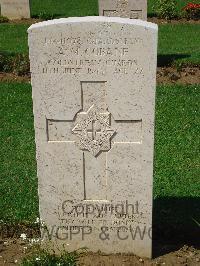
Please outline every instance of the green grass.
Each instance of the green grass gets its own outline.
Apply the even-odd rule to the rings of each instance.
[[[155,168],[154,185],[154,197],[157,199],[170,197],[177,198],[191,197],[196,198],[200,196],[199,165],[200,161],[198,147],[199,147],[200,115],[200,111],[198,107],[200,94],[200,85],[196,86],[162,86],[157,88],[156,123]],[[31,91],[30,84],[4,83],[0,83],[0,94],[1,102],[0,111],[3,116],[1,116],[1,130],[0,134],[1,146],[0,154],[1,158],[0,174],[1,178],[0,191],[2,198],[0,202],[0,220],[16,222],[21,222],[28,221],[33,222],[38,215],[38,209],[37,186],[34,136]],[[192,217],[197,220],[197,216]]]
[[[35,221],[36,216],[38,218],[38,207],[37,186],[36,171],[35,148],[34,140],[33,117],[32,109],[31,88],[30,84],[21,84],[15,83],[11,84],[7,83],[0,83],[0,97],[1,101],[0,110],[1,115],[0,120],[1,127],[0,134],[1,145],[0,154],[1,161],[0,168],[0,178],[1,182],[0,187],[0,193],[1,197],[0,206],[0,219],[6,220],[6,223],[18,221],[28,222]]]
[[[17,25],[13,24],[9,24],[5,23],[6,24],[0,24],[0,52],[13,53],[28,53],[28,46],[27,33],[28,25],[19,24]]]
[[[186,243],[191,245],[195,245],[199,243],[199,226],[195,221],[200,222],[200,181],[199,177],[200,161],[199,147],[200,145],[199,135],[200,129],[200,111],[199,107],[200,89],[200,85],[196,86],[162,86],[157,89],[156,114],[155,149],[154,178],[154,200],[153,225],[154,239],[169,241],[171,243]]]
[[[156,128],[155,163],[154,197],[196,197],[200,196],[200,187],[199,171],[200,157],[199,152],[200,112],[199,106],[200,90],[200,85],[196,86],[177,86],[164,86],[157,89],[156,121]]]
[[[194,24],[182,24],[174,25],[169,24],[165,25],[159,25],[159,43],[158,56],[159,54],[158,62],[160,65],[174,62],[184,62],[194,64],[200,64],[200,45],[199,47],[200,39],[200,27]],[[28,53],[27,36],[27,32],[28,25],[20,25],[4,24],[0,24],[0,52],[13,53]]]
[[[47,0],[43,1],[39,0],[33,0],[31,6],[31,11],[32,17],[38,17],[41,13],[45,13],[50,15],[54,14],[57,17],[68,17],[73,16],[71,17],[79,16],[77,17],[84,16],[97,16],[98,14],[98,1],[96,0],[72,0],[74,1],[68,0]]]
[[[158,64],[166,64],[174,62],[181,62],[195,64],[200,64],[200,29],[197,25],[191,24],[180,24],[176,25],[170,24],[166,24],[168,25],[163,25],[159,26],[159,35]]]
[[[72,0],[74,1],[68,0],[47,0],[43,1],[39,0],[32,0],[31,3],[31,11],[32,17],[38,17],[41,13],[45,13],[51,15],[53,14],[59,17],[80,16],[97,15],[98,15],[98,0]],[[154,5],[157,0],[148,0],[148,14],[151,15],[155,14]],[[177,0],[177,8],[180,14],[181,13],[182,6],[183,8],[189,1],[187,0]],[[199,0],[194,0],[191,2],[195,3],[199,3]]]

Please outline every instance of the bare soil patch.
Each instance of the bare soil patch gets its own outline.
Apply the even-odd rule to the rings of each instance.
[[[0,82],[30,82],[30,76],[19,76],[12,73],[0,72]]]
[[[198,67],[184,67],[179,70],[173,67],[158,67],[157,74],[157,84],[180,84],[184,85],[199,84],[200,82],[200,66],[196,66]]]
[[[155,17],[148,17],[148,22],[150,22],[158,24],[200,24],[200,20],[195,20],[191,19],[189,20],[185,18],[176,19],[168,20]]]
[[[170,253],[152,260],[148,259],[144,259],[136,256],[134,255],[119,255],[121,254],[115,255],[110,255],[92,254],[88,254],[80,258],[78,266],[139,266],[143,265],[148,266],[159,266],[163,265],[170,266],[180,265],[185,266],[196,266],[200,264],[200,251],[193,248],[194,247],[183,246],[182,248],[175,252]]]
[[[80,266],[142,266],[140,265],[151,266],[149,265],[156,266],[162,265],[171,266],[179,265],[186,266],[195,266],[200,265],[200,251],[191,246],[183,245],[182,247],[174,252],[168,253],[162,256],[156,258],[152,260],[148,259],[141,258],[137,256],[131,254],[127,255],[123,254],[117,254],[107,255],[99,253],[86,253],[80,257],[77,265]],[[27,246],[22,240],[18,239],[0,239],[0,265],[5,266],[19,265],[20,261],[26,256],[31,253]]]
[[[4,266],[4,265],[8,266],[12,265],[16,265],[27,255],[26,252],[27,248],[26,245],[22,244],[20,240],[18,239],[0,239],[0,265]]]
[[[23,19],[9,20],[9,23],[12,24],[26,24],[30,25],[43,21],[40,19],[35,18],[32,18],[28,19]]]

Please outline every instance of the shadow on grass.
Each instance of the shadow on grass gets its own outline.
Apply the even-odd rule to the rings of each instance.
[[[58,13],[54,13],[40,12],[39,14],[35,14],[31,15],[31,18],[38,19],[50,20],[59,18],[63,17],[63,15]]]
[[[149,12],[148,14],[148,18],[150,18],[157,17],[157,13],[155,12]]]
[[[171,54],[165,55],[159,54],[157,60],[158,58],[158,67],[160,67],[171,66],[175,61],[186,58],[191,57],[191,55],[187,54]]]
[[[153,219],[153,256],[156,257],[176,250],[180,248],[184,245],[191,245],[196,248],[200,248],[200,198],[189,198],[159,198],[154,200]]]

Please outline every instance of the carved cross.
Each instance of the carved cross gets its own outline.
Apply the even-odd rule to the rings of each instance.
[[[109,111],[109,108],[106,104],[106,82],[81,82],[82,110],[75,114],[73,121],[65,120],[67,121],[59,120],[47,119],[47,131],[48,141],[53,142],[59,142],[57,141],[72,143],[78,146],[83,155],[83,176],[84,200],[107,200],[107,152],[110,151],[115,144],[121,144],[125,145],[130,143],[137,144],[141,142],[141,120],[131,120],[115,121]],[[92,190],[87,188],[92,186]],[[120,135],[121,132],[126,133]]]

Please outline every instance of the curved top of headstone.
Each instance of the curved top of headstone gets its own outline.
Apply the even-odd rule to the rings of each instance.
[[[48,26],[55,25],[57,25],[69,23],[75,23],[94,22],[101,22],[114,23],[127,24],[140,26],[145,27],[151,29],[158,30],[158,28],[157,24],[152,23],[137,19],[131,19],[116,17],[112,17],[94,16],[90,16],[86,17],[74,17],[57,19],[41,22],[32,25],[28,28],[28,32],[30,32],[33,30]]]

